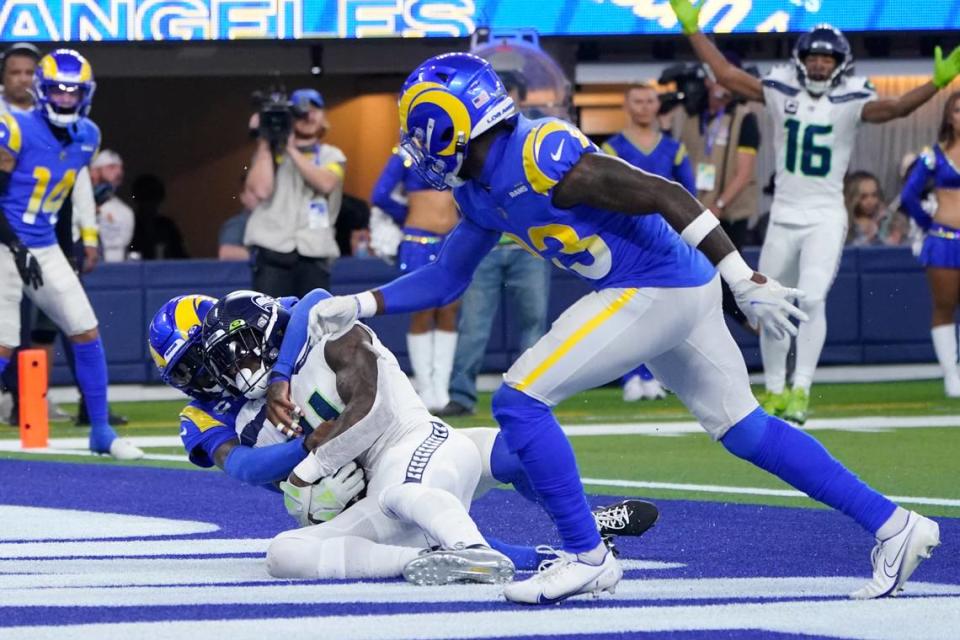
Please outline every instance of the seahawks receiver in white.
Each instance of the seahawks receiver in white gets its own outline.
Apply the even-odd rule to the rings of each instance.
[[[800,324],[797,340],[793,389],[785,389],[787,355],[791,339],[761,331],[761,348],[767,393],[763,406],[769,412],[802,425],[807,419],[810,389],[826,335],[825,301],[836,274],[846,237],[848,218],[843,198],[843,179],[847,171],[858,127],[862,122],[881,123],[907,116],[927,101],[960,73],[960,46],[944,59],[937,47],[932,80],[895,99],[879,99],[868,77],[853,76],[853,57],[849,42],[840,31],[825,23],[800,36],[794,48],[792,63],[776,67],[761,80],[731,65],[698,27],[699,8],[693,8],[689,0],[670,1],[699,59],[709,65],[719,83],[749,99],[763,102],[773,121],[776,159],[776,186],[767,235],[761,252],[759,270],[790,287],[797,287],[806,294],[798,304],[810,319]]]

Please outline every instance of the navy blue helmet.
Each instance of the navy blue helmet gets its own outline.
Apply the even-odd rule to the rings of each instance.
[[[800,82],[811,94],[820,95],[839,85],[845,75],[852,73],[854,60],[851,47],[848,41],[841,31],[823,22],[799,37],[794,47],[792,59]],[[811,54],[819,54],[832,56],[836,60],[837,65],[833,72],[826,79],[812,79],[808,75],[804,60]]]
[[[256,399],[264,396],[268,385],[268,375],[276,363],[285,331],[291,314],[273,297],[253,291],[235,291],[220,299],[205,316],[202,331],[202,341],[207,363],[220,384],[229,394]]]

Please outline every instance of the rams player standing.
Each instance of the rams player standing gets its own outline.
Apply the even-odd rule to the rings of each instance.
[[[401,139],[427,181],[439,190],[452,187],[464,218],[451,234],[437,261],[376,290],[322,301],[311,310],[312,333],[340,335],[360,317],[440,306],[461,295],[479,261],[505,231],[535,252],[588,281],[594,289],[563,313],[544,337],[513,364],[491,402],[508,447],[517,454],[563,539],[563,550],[534,577],[505,587],[508,600],[527,603],[551,603],[580,593],[613,590],[623,574],[617,559],[602,546],[589,513],[573,452],[550,408],[572,394],[613,380],[643,361],[678,396],[710,434],[732,453],[772,473],[816,499],[846,513],[878,538],[873,581],[854,596],[875,597],[891,594],[940,540],[937,523],[901,508],[860,481],[811,436],[764,412],[752,395],[743,358],[723,321],[718,271],[750,322],[778,335],[796,332],[789,319],[806,317],[786,299],[803,295],[749,269],[721,228],[718,219],[680,185],[644,172],[601,152],[574,126],[553,118],[530,120],[518,114],[489,63],[468,54],[447,54],[426,60],[406,81],[400,98]]]
[[[37,69],[34,90],[37,104],[35,110],[0,115],[0,236],[0,372],[6,367],[20,339],[19,308],[23,291],[72,340],[75,357],[77,382],[86,401],[91,423],[89,445],[91,452],[111,455],[119,459],[137,459],[144,454],[130,442],[119,438],[108,423],[106,362],[94,312],[77,277],[56,241],[55,224],[62,203],[71,191],[79,171],[89,163],[100,143],[100,129],[86,117],[91,107],[95,84],[90,63],[74,50],[60,49],[42,58]]]
[[[769,411],[801,425],[807,418],[810,388],[826,336],[825,300],[838,270],[847,231],[848,217],[843,198],[843,179],[848,169],[857,131],[861,122],[882,123],[909,115],[960,74],[960,46],[945,59],[937,47],[932,80],[895,99],[880,99],[868,78],[853,76],[853,57],[849,42],[840,31],[825,23],[800,36],[794,48],[792,64],[777,66],[761,80],[731,65],[699,28],[699,10],[687,0],[670,1],[699,59],[708,64],[721,84],[750,100],[763,102],[774,123],[774,148],[777,156],[775,195],[770,214],[770,223],[760,256],[760,269],[790,286],[798,286],[807,296],[798,304],[810,319],[801,324],[797,338],[795,370],[792,389],[784,389],[790,339],[761,332],[761,348],[767,393],[763,406]]]

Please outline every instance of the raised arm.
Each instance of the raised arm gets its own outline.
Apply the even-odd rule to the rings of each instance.
[[[861,117],[864,121],[872,123],[882,123],[895,119],[905,117],[932,98],[939,90],[947,86],[960,72],[960,45],[956,48],[944,59],[942,50],[938,45],[934,53],[934,69],[931,81],[916,88],[897,98],[876,100],[868,103],[863,108]]]
[[[675,13],[699,60],[709,66],[717,81],[722,85],[748,99],[763,102],[764,100],[761,81],[730,63],[708,37],[699,30],[700,7],[694,7],[689,0],[670,0],[670,4]]]
[[[403,225],[407,212],[406,200],[398,198],[394,195],[395,188],[403,179],[405,169],[403,157],[395,151],[388,161],[374,186],[371,196],[371,204],[378,207],[389,215],[399,225]]]
[[[915,162],[905,182],[901,196],[901,203],[903,207],[922,229],[928,229],[933,221],[932,216],[923,208],[922,203],[923,192],[927,182],[933,174],[936,159],[933,151],[931,150],[920,155]]]

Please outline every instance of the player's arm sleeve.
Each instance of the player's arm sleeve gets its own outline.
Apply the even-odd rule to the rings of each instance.
[[[11,246],[19,242],[19,239],[9,222],[4,211],[0,210],[0,243]],[[0,171],[0,195],[3,195],[8,189],[11,176],[10,172]]]
[[[436,261],[403,276],[378,289],[383,298],[384,306],[382,313],[402,313],[445,306],[461,296],[469,284],[473,273],[483,258],[498,242],[501,233],[481,227],[467,217],[463,217],[447,237]]]
[[[196,465],[205,468],[214,466],[215,452],[222,445],[230,441],[237,441],[237,436],[234,431],[202,409],[193,405],[189,405],[180,413],[180,434],[183,445],[191,462]]]
[[[223,467],[224,472],[229,476],[244,483],[254,485],[267,485],[286,478],[307,453],[303,446],[303,438],[298,438],[283,443],[256,448],[240,445],[233,447],[228,454]]]
[[[696,190],[695,177],[690,158],[686,151],[685,146],[681,143],[678,148],[674,161],[673,176],[674,180],[682,185],[691,195],[696,195]]]
[[[308,325],[310,309],[320,301],[330,297],[330,293],[323,289],[315,289],[309,293],[294,306],[284,334],[278,359],[270,375],[270,382],[281,380],[289,381],[301,352],[308,341]]]
[[[932,177],[936,160],[933,150],[925,152],[919,157],[908,175],[901,194],[901,201],[904,208],[922,229],[928,229],[933,221],[932,217],[922,208],[923,193],[928,181]]]
[[[20,152],[22,141],[19,125],[14,117],[8,113],[0,114],[0,195],[5,194],[9,186],[12,171]],[[0,243],[11,246],[19,241],[18,237],[6,217],[6,213],[0,210]]]
[[[371,199],[371,204],[378,207],[389,215],[399,225],[403,225],[407,212],[407,204],[399,200],[394,196],[395,188],[403,179],[404,173],[407,169],[404,164],[404,158],[398,153],[394,153],[388,161],[373,188]]]
[[[78,173],[71,197],[73,208],[74,220],[80,231],[80,236],[84,246],[97,248],[98,244],[98,225],[96,215],[96,205],[94,199],[92,182],[87,167],[82,167]]]

